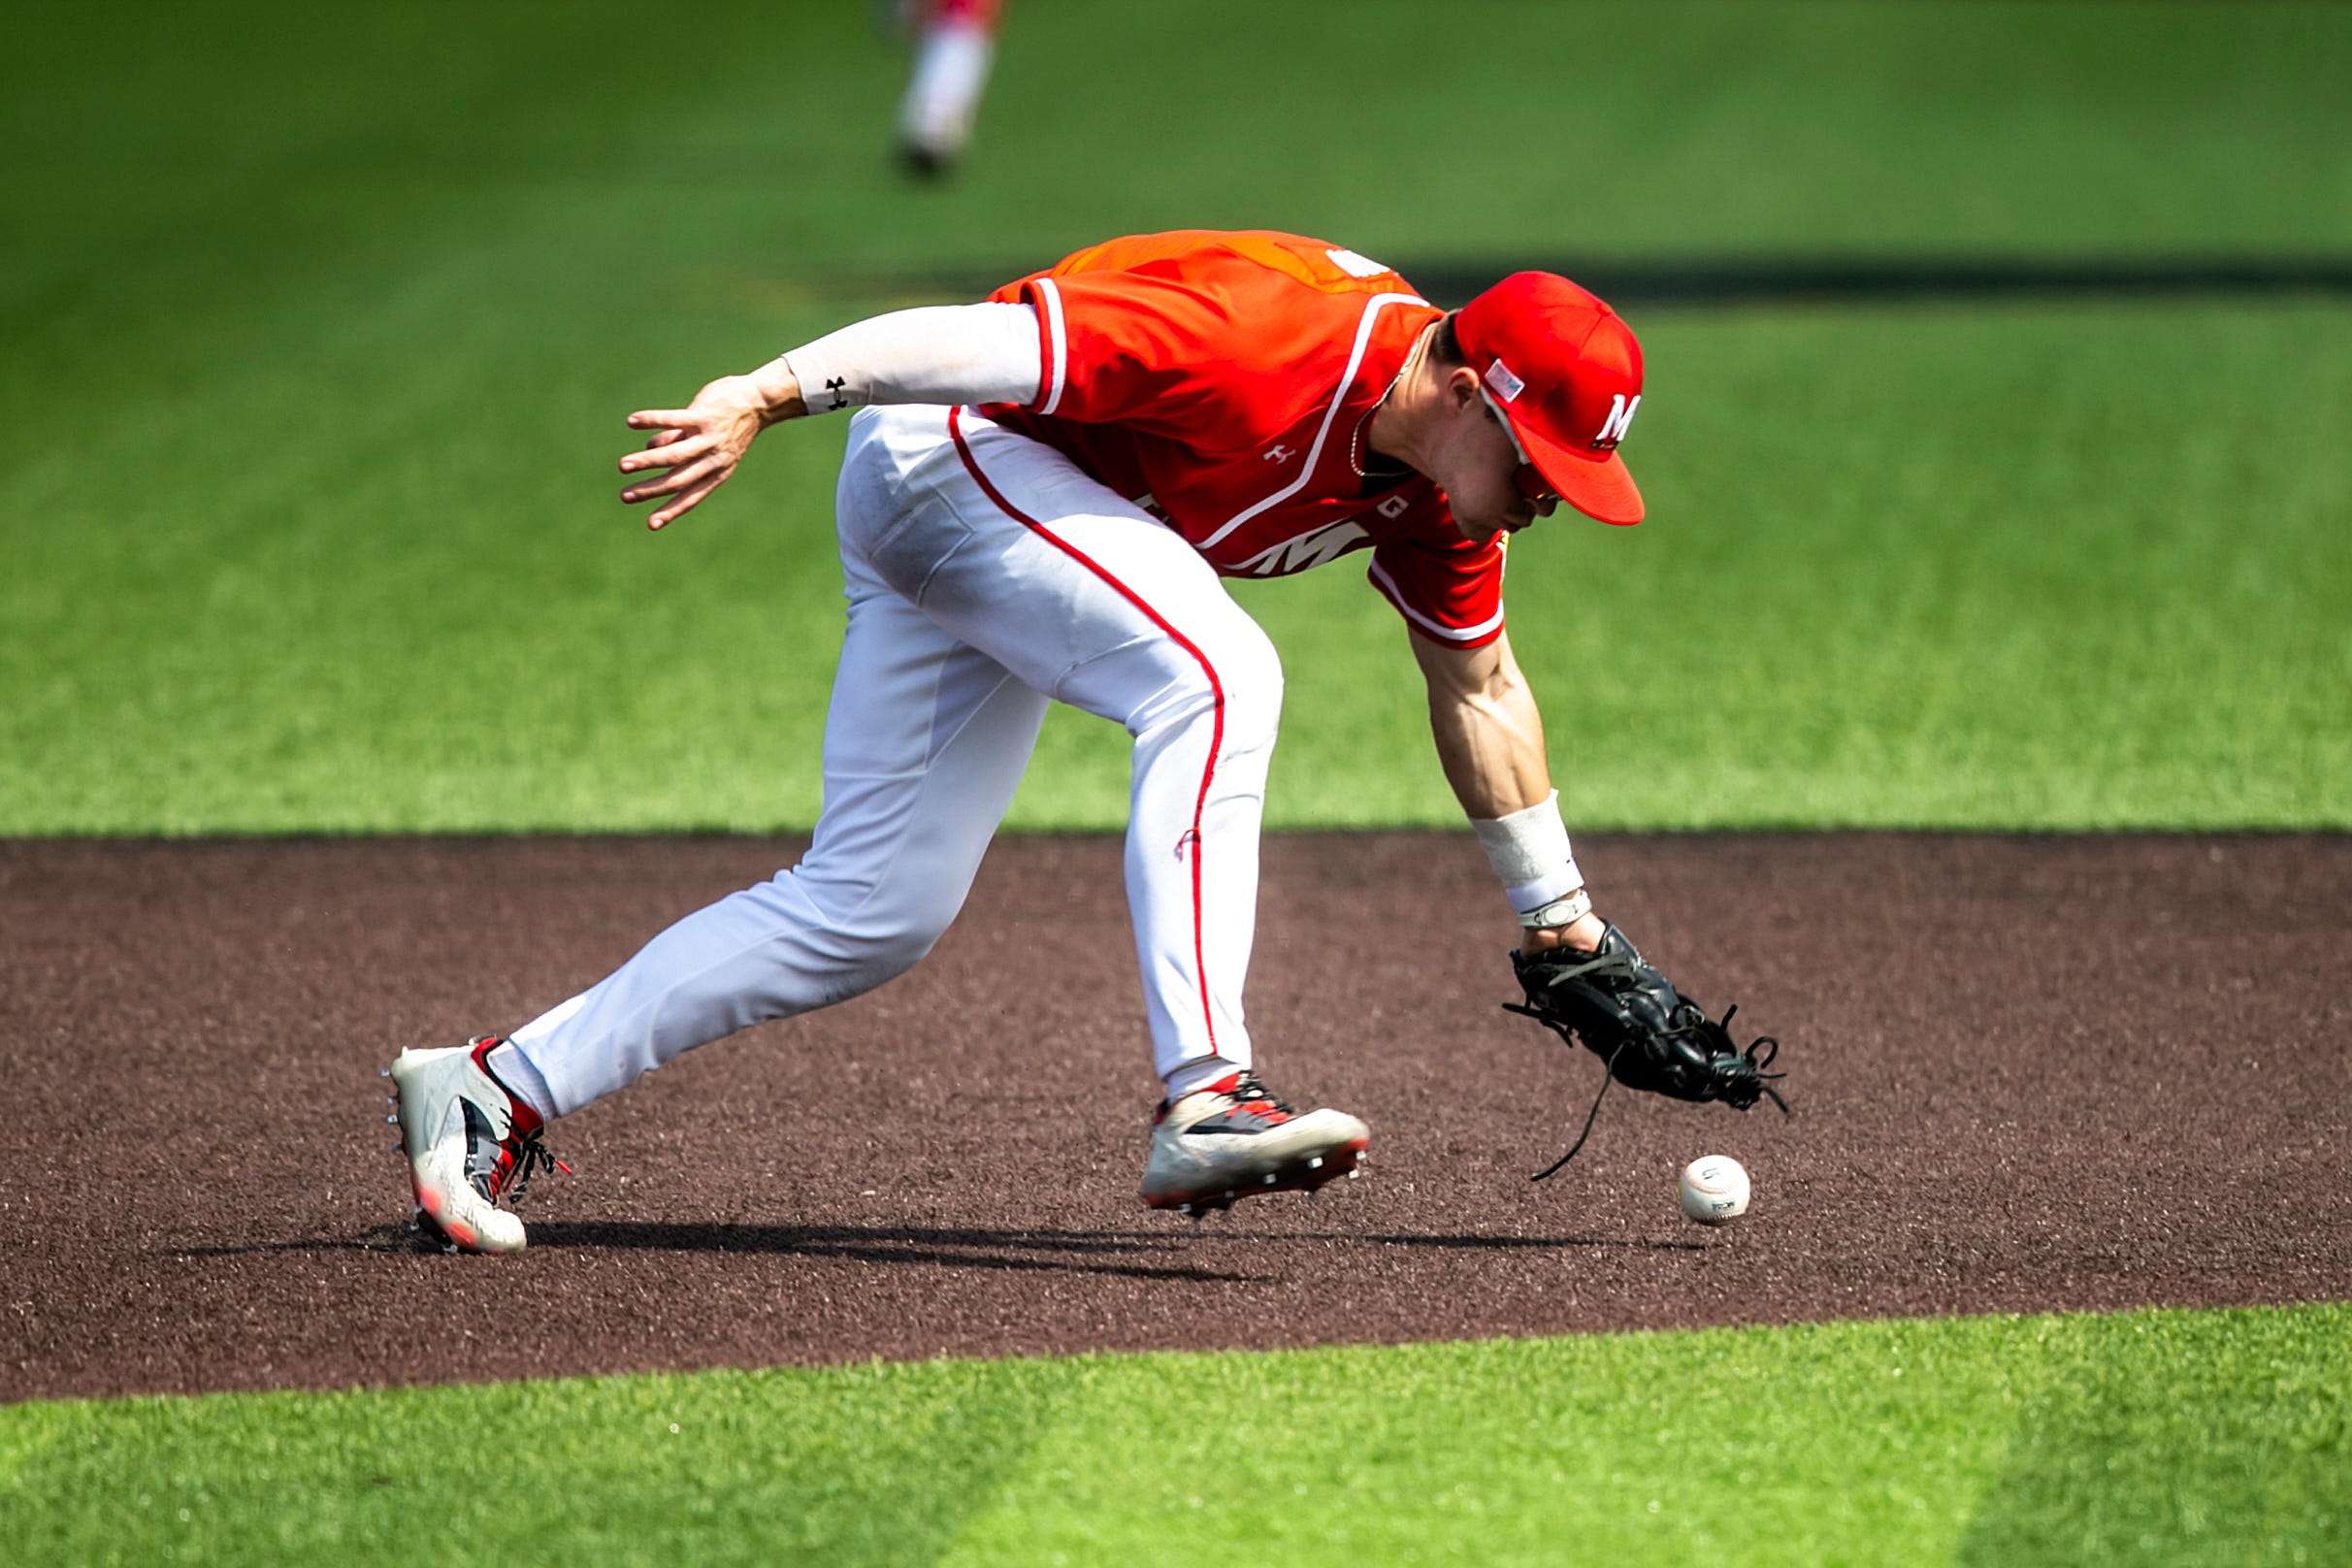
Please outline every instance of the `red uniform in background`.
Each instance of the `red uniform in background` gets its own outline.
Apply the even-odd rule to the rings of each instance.
[[[912,56],[908,82],[899,105],[898,127],[900,153],[910,171],[923,176],[945,174],[966,147],[993,65],[996,36],[1001,17],[1003,0],[920,0],[911,9]]]

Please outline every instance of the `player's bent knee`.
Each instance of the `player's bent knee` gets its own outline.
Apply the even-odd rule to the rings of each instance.
[[[853,928],[826,931],[810,944],[821,954],[825,990],[829,1001],[843,1000],[875,989],[911,969],[933,949],[944,931],[944,925],[927,925],[899,929]]]
[[[1221,702],[1229,724],[1235,715],[1278,717],[1285,685],[1280,654],[1270,639],[1254,621],[1239,617],[1224,627],[1215,638],[1203,637],[1197,645],[1197,655],[1185,666],[1186,685],[1201,703]]]
[[[1226,751],[1253,749],[1272,744],[1280,721],[1285,684],[1280,656],[1269,638],[1252,623],[1247,637],[1232,639],[1223,651],[1218,666],[1219,685],[1223,699]]]
[[[807,864],[785,874],[803,902],[794,945],[800,949],[800,961],[825,971],[828,991],[836,1000],[878,986],[911,968],[934,947],[960,910],[969,883],[945,880],[939,876],[835,879]]]

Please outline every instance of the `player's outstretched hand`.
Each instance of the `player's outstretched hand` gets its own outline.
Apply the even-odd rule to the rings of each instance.
[[[627,416],[630,428],[651,432],[642,450],[622,456],[618,466],[625,474],[668,471],[627,486],[620,495],[626,505],[668,497],[648,517],[648,527],[657,531],[694,507],[730,477],[756,437],[766,425],[800,409],[797,384],[783,389],[753,376],[730,376],[707,383],[686,408],[638,410]]]

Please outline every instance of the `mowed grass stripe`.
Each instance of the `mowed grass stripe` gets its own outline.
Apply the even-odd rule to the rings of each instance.
[[[1661,1561],[1744,1564],[2342,1563],[2352,1533],[2352,1308],[2337,1306],[1884,1322],[1255,1355],[1110,1356],[616,1378],[503,1386],[22,1405],[0,1411],[0,1535],[38,1562],[338,1560],[346,1563],[981,1563],[1268,1561],[1337,1552],[1364,1562]]]
[[[1506,594],[1516,646],[1544,703],[1571,821],[1595,827],[2337,828],[2352,825],[2352,528],[2351,306],[2291,304],[1763,311],[1644,321],[1651,373],[1633,461],[1652,515],[1633,531],[1554,518],[1516,543]],[[322,417],[291,432],[279,463],[240,475],[205,424],[92,435],[93,468],[38,479],[28,506],[2,521],[13,568],[0,581],[0,833],[805,829],[820,800],[817,746],[842,620],[830,516],[838,425],[771,431],[733,486],[675,531],[649,537],[610,499],[611,411],[567,392],[554,418],[539,385],[613,376],[603,347],[487,332],[385,362],[366,392],[310,376],[304,346],[280,351]],[[1454,823],[1459,815],[1433,762],[1402,625],[1349,560],[1287,581],[1236,586],[1284,652],[1290,693],[1267,811],[1275,828]],[[1025,830],[1117,828],[1127,812],[1126,739],[1111,725],[1058,713],[1011,820]],[[224,376],[213,411],[227,428],[261,423],[283,388]],[[481,403],[535,411],[519,426],[474,417]],[[205,478],[158,492],[142,462]],[[461,293],[469,263],[453,256],[432,288]],[[648,393],[692,382],[651,373]]]

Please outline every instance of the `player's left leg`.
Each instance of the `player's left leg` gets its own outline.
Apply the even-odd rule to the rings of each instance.
[[[1254,935],[1260,816],[1284,686],[1276,650],[1197,552],[1178,535],[1071,466],[1058,451],[985,421],[958,415],[950,434],[968,482],[932,478],[970,533],[959,550],[928,568],[921,585],[926,611],[1053,697],[1124,725],[1134,738],[1126,877],[1158,1067],[1167,1091],[1155,1124],[1143,1189],[1147,1203],[1195,1212],[1258,1192],[1318,1186],[1353,1170],[1369,1137],[1361,1121],[1332,1109],[1297,1114],[1257,1081],[1240,999]]]
[[[798,865],[680,919],[597,986],[513,1031],[521,1065],[548,1090],[550,1114],[572,1114],[689,1050],[766,1021],[787,1018],[856,996],[902,973],[928,953],[957,914],[1032,751],[1046,702],[984,653],[965,647],[845,558],[851,580],[850,623],[834,686],[824,746],[825,798],[808,852]]]
[[[504,1253],[526,1245],[522,1221],[498,1206],[543,1157],[537,1136],[542,1119],[577,1110],[691,1049],[760,1021],[790,1016],[868,991],[918,962],[953,919],[1030,755],[1046,701],[987,656],[963,645],[881,583],[854,549],[843,549],[850,611],[825,743],[825,802],[809,853],[795,867],[683,917],[599,984],[514,1031],[513,1040],[405,1053],[390,1070],[416,1201],[456,1246]]]

